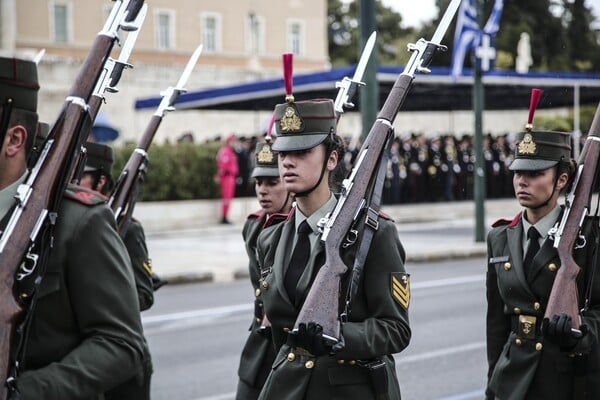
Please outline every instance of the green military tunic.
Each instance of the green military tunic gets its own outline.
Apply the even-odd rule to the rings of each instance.
[[[130,257],[134,275],[140,310],[144,311],[150,308],[154,302],[154,293],[152,279],[152,265],[149,257],[144,230],[140,222],[135,219],[131,219],[123,241]]]
[[[106,391],[132,377],[141,367],[144,354],[144,343],[133,278],[126,250],[115,229],[114,216],[101,197],[83,188],[70,187],[61,205],[55,231],[54,243],[38,293],[38,298],[32,319],[24,358],[17,381],[17,386],[24,400],[103,399]],[[30,282],[25,280],[18,286],[20,290],[26,288]],[[7,194],[6,189],[0,193],[0,197]]]
[[[261,297],[265,304],[265,311],[272,325],[273,341],[279,351],[260,398],[284,400],[299,399],[354,399],[367,400],[376,398],[368,369],[359,365],[362,361],[380,358],[385,364],[387,383],[383,389],[389,399],[400,399],[400,391],[392,355],[401,351],[408,345],[411,334],[408,318],[408,301],[409,293],[408,278],[404,266],[405,252],[399,240],[395,224],[389,220],[379,217],[379,228],[374,235],[348,321],[342,324],[341,330],[345,341],[345,348],[333,356],[329,355],[318,357],[294,351],[286,342],[287,334],[293,327],[316,274],[325,261],[324,247],[316,234],[311,241],[311,252],[308,264],[298,282],[296,293],[296,300],[293,304],[284,286],[284,278],[292,249],[296,227],[296,214],[293,209],[289,220],[274,227],[266,229],[259,235],[257,247],[259,266],[266,275],[261,282]],[[335,202],[333,198],[307,219],[315,233],[318,220],[334,208]],[[354,259],[357,245],[353,245],[343,250],[342,255],[344,262],[351,267]],[[397,282],[405,282],[406,299],[394,298],[392,287]],[[349,274],[342,281],[342,297],[346,292]]]
[[[250,280],[256,297],[255,304],[255,314],[249,329],[250,333],[243,348],[238,369],[239,380],[235,399],[242,400],[256,399],[270,371],[276,353],[269,333],[265,334],[259,332],[263,318],[260,282],[260,272],[256,258],[256,242],[259,235],[268,219],[268,215],[260,210],[249,215],[244,225],[242,234],[249,259],[249,270]]]
[[[587,393],[586,399],[600,399],[600,349],[597,343],[600,319],[600,273],[591,274],[595,268],[593,254],[596,246],[592,232],[592,221],[587,219],[584,230],[587,241],[586,246],[574,250],[574,259],[582,269],[578,277],[580,309],[583,305],[586,290],[591,289],[590,308],[583,313],[583,321],[591,330],[571,352],[561,352],[560,348],[544,338],[540,332],[540,327],[556,273],[561,264],[551,238],[546,238],[534,259],[526,277],[523,268],[523,222],[520,214],[512,221],[503,220],[496,223],[487,238],[488,251],[487,292],[488,307],[487,314],[487,351],[489,367],[486,399],[516,400],[525,399],[562,400],[573,399],[574,390],[584,388]],[[588,354],[583,357],[576,353]]]

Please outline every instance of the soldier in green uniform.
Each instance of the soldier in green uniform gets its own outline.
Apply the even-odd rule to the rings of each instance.
[[[411,334],[408,320],[409,292],[408,278],[404,266],[405,254],[393,222],[382,216],[378,218],[379,227],[373,237],[360,280],[358,292],[352,303],[352,311],[341,325],[341,337],[338,345],[331,347],[323,340],[322,329],[318,323],[310,322],[295,333],[290,333],[318,270],[325,263],[325,250],[320,238],[320,230],[327,215],[335,206],[337,200],[330,190],[330,176],[344,155],[344,143],[336,133],[336,118],[331,99],[281,103],[275,107],[275,122],[277,137],[273,147],[279,154],[279,171],[287,190],[295,195],[296,204],[287,221],[261,231],[257,245],[258,262],[262,273],[260,298],[264,301],[266,315],[271,322],[273,339],[278,352],[270,374],[261,392],[260,399],[400,399],[400,391],[392,355],[401,351],[408,345]],[[356,256],[356,244],[342,249],[342,256],[350,271]],[[349,274],[342,279],[342,289],[348,287]],[[397,287],[404,295],[394,294],[393,286]]]
[[[15,356],[20,361],[15,383],[16,390],[10,397],[30,400],[103,399],[106,391],[131,378],[139,371],[142,363],[144,344],[133,278],[126,250],[115,229],[114,217],[102,198],[91,191],[70,185],[61,204],[53,237],[53,244],[48,257],[42,260],[46,269],[38,288],[33,292],[36,276],[21,268],[17,273],[15,293],[26,307],[33,294],[36,306],[28,311],[28,322],[22,345]],[[0,215],[4,225],[15,203],[14,196],[19,185],[27,176],[27,156],[31,151],[37,128],[37,93],[39,88],[36,63],[12,58],[0,58],[0,84],[2,121],[8,122],[0,130],[2,135],[0,159]],[[12,108],[6,107],[11,100]]]
[[[246,400],[257,399],[261,389],[269,373],[276,354],[271,337],[270,328],[264,318],[264,307],[260,298],[261,290],[259,285],[260,273],[256,259],[256,241],[259,234],[265,226],[271,226],[285,219],[291,208],[292,198],[287,191],[279,175],[277,153],[271,149],[272,144],[269,141],[257,144],[255,153],[256,163],[251,175],[255,182],[256,195],[261,208],[257,211],[249,215],[244,225],[242,233],[249,260],[249,268],[250,280],[255,293],[255,309],[253,321],[249,329],[250,333],[243,349],[238,370],[239,379],[236,396],[237,400]]]
[[[558,201],[561,192],[566,189],[573,175],[575,165],[570,154],[570,138],[568,134],[545,131],[533,131],[528,123],[527,130],[516,135],[516,156],[509,168],[514,172],[513,182],[516,198],[524,210],[511,220],[501,220],[495,223],[487,238],[488,254],[487,287],[487,353],[489,366],[486,400],[527,400],[600,399],[600,351],[597,341],[600,318],[600,274],[592,272],[598,268],[595,256],[598,218],[587,218],[583,226],[582,234],[587,239],[573,250],[574,259],[582,269],[578,278],[579,299],[582,312],[582,334],[572,331],[570,320],[565,315],[555,316],[543,323],[545,311],[560,261],[556,250],[553,246],[553,236],[564,212]]]

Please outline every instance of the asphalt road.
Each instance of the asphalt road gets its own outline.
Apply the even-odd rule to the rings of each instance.
[[[482,398],[486,373],[485,346],[485,261],[478,258],[443,262],[406,264],[411,276],[412,296],[410,308],[411,325],[413,332],[411,344],[405,351],[397,355],[397,371],[404,400],[465,400]],[[224,283],[203,283],[165,287],[156,293],[155,306],[143,314],[146,335],[152,351],[155,370],[152,387],[153,400],[222,400],[233,399],[237,381],[237,369],[239,357],[251,318],[252,289],[246,280]]]

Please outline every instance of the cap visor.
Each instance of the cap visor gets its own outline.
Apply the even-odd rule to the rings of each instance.
[[[296,151],[309,149],[318,145],[324,141],[327,136],[327,133],[321,133],[317,134],[308,134],[286,135],[279,135],[273,144],[272,149],[275,151]]]
[[[256,167],[255,167],[251,175],[252,178],[261,177],[279,177],[279,172],[278,168]]]
[[[519,159],[515,159],[508,168],[512,171],[527,171],[544,170],[552,167],[558,164],[558,161],[552,160],[528,159],[523,158]]]

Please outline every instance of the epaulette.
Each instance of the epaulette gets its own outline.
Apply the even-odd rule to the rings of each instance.
[[[515,227],[518,222],[521,215],[521,213],[518,213],[512,220],[506,219],[503,218],[499,219],[492,224],[492,227],[496,227],[509,224],[509,227]]]
[[[276,213],[269,215],[263,226],[263,229],[280,223],[286,221],[290,218],[291,214],[291,212],[289,213]]]
[[[262,209],[260,209],[248,214],[247,219],[252,219],[250,218],[256,219],[260,219],[264,214],[264,210]]]
[[[66,198],[88,206],[93,206],[101,204],[106,203],[108,198],[100,193],[77,185],[70,184],[65,191],[64,196]]]

